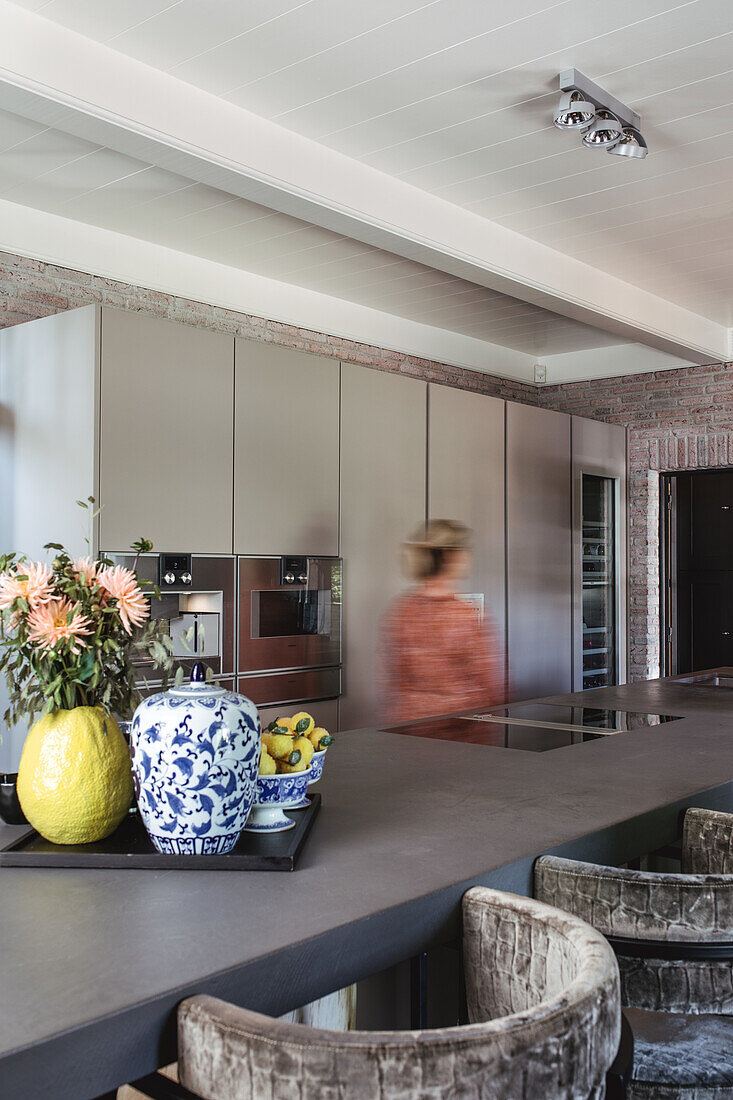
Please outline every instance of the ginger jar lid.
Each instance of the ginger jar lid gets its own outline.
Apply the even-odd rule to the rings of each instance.
[[[168,695],[179,697],[186,697],[193,700],[214,698],[226,694],[225,689],[216,684],[206,682],[206,671],[203,662],[196,662],[192,670],[189,683],[169,689]]]

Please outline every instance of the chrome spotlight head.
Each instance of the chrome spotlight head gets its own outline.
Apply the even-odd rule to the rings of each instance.
[[[584,128],[590,125],[595,117],[596,112],[593,104],[584,100],[582,95],[578,90],[563,93],[554,117],[554,125],[558,128],[566,130],[575,130]]]
[[[629,126],[624,126],[621,138],[613,147],[608,148],[608,152],[617,155],[642,159],[648,155],[648,147],[641,133],[636,128]]]
[[[622,137],[623,129],[622,125],[616,117],[609,110],[599,109],[596,113],[596,120],[585,133],[582,140],[585,145],[592,148],[609,148],[616,145]]]

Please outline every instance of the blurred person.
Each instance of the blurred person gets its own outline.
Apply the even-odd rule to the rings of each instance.
[[[383,684],[382,705],[385,722],[393,723],[496,705],[504,701],[504,663],[493,623],[486,620],[481,624],[475,608],[459,596],[461,582],[469,575],[472,561],[472,532],[463,524],[449,520],[432,520],[418,531],[403,547],[404,565],[415,586],[396,598],[386,613],[383,624],[380,655]]]

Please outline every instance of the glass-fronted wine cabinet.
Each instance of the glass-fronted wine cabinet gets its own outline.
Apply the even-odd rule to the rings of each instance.
[[[582,689],[607,686],[618,683],[617,606],[617,548],[615,502],[616,478],[582,473],[582,560],[581,583],[582,625]]]

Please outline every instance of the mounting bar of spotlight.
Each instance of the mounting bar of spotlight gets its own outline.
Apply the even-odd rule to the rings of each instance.
[[[597,109],[604,108],[610,111],[625,125],[630,126],[638,130],[641,124],[640,115],[611,95],[576,69],[569,69],[560,73],[559,78],[560,89],[564,92],[575,90],[580,91],[586,100],[590,101]]]

